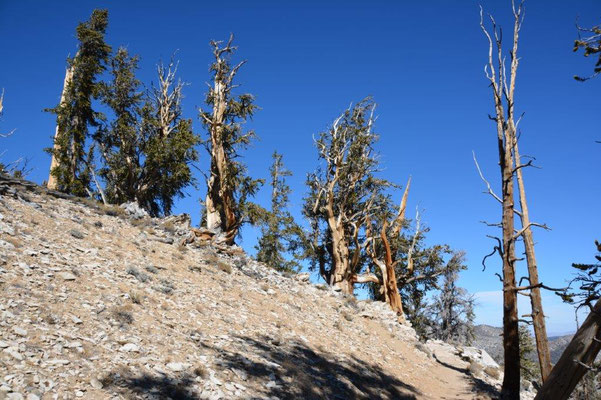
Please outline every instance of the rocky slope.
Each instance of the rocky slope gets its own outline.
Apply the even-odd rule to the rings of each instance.
[[[111,399],[134,398],[163,399],[368,398],[411,399],[494,399],[499,385],[498,372],[477,365],[481,353],[467,355],[452,346],[440,343],[420,344],[409,325],[400,324],[384,303],[351,300],[323,286],[310,284],[306,275],[284,276],[250,259],[238,248],[211,244],[211,233],[191,229],[185,217],[153,219],[117,208],[53,193],[29,183],[0,176],[0,399]]]
[[[502,364],[503,360],[502,333],[502,328],[485,325],[477,325],[475,328],[475,335],[474,346],[483,349],[494,358],[496,362]],[[566,335],[560,336],[549,337],[549,347],[553,364],[558,361],[561,355],[571,340],[574,335]],[[529,356],[533,361],[537,361],[537,355],[533,353]]]

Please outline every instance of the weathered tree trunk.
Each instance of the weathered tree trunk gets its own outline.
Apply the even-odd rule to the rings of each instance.
[[[578,383],[593,364],[597,355],[601,349],[601,298],[594,306],[586,319],[574,336],[557,363],[553,368],[542,387],[534,400],[563,400],[568,399]]]
[[[401,297],[397,285],[396,274],[394,268],[391,249],[386,234],[385,229],[383,229],[381,235],[385,249],[385,266],[382,270],[382,283],[386,301],[390,306],[392,310],[396,312],[399,317],[402,317],[404,314]]]
[[[348,244],[346,239],[343,225],[341,220],[334,215],[333,208],[333,204],[328,204],[327,208],[328,214],[328,224],[330,228],[332,237],[332,257],[333,265],[329,285],[339,289],[346,294],[353,295],[353,282],[352,271],[350,271],[349,254]]]
[[[503,183],[502,209],[503,245],[502,253],[503,271],[503,333],[504,355],[504,378],[502,386],[502,398],[511,400],[520,398],[520,365],[518,319],[517,298],[515,271],[515,264],[514,213],[513,166],[511,151],[511,141],[506,140],[504,151],[501,151],[503,144],[499,143],[501,171]]]
[[[55,133],[53,147],[53,151],[51,157],[51,163],[49,171],[49,175],[47,183],[47,188],[53,190],[57,190],[57,182],[56,178],[52,174],[53,169],[59,166],[59,161],[55,155],[60,151],[60,147],[57,141],[62,129],[57,122]],[[72,67],[68,67],[65,74],[63,90],[62,89],[61,99],[59,104],[63,104],[65,100],[68,86],[70,84],[73,74]]]
[[[502,237],[498,251],[502,258],[503,278],[503,335],[504,357],[504,376],[501,395],[502,399],[519,400],[520,396],[520,361],[516,278],[515,273],[515,243],[516,239],[514,215],[515,211],[514,198],[514,169],[513,148],[516,138],[514,119],[514,93],[519,59],[517,54],[520,29],[523,17],[523,3],[516,8],[512,2],[514,19],[513,45],[510,51],[511,61],[510,73],[506,74],[505,61],[502,46],[502,36],[493,17],[489,16],[493,27],[492,37],[484,25],[482,8],[480,25],[489,42],[488,63],[485,69],[485,73],[490,81],[495,105],[495,115],[493,119],[496,123],[497,129],[497,138],[502,189],[501,201],[502,205]],[[493,60],[493,53],[496,46],[496,66]],[[509,83],[507,83],[507,75],[509,75]]]
[[[210,131],[211,149],[211,175],[207,183],[208,187],[205,201],[207,228],[212,229],[220,229],[225,235],[225,244],[232,245],[238,232],[239,226],[234,209],[235,205],[229,182],[227,182],[228,168],[228,164],[223,141],[223,127],[226,122],[224,118],[227,106],[226,85],[218,75],[214,84],[215,102],[213,107],[212,122]]]
[[[514,154],[516,165],[516,175],[519,193],[521,213],[521,219],[523,230],[522,238],[523,238],[528,268],[529,280],[531,288],[529,295],[531,302],[533,327],[534,331],[542,382],[544,383],[551,370],[552,367],[542,303],[541,292],[539,285],[538,268],[536,260],[533,238],[524,182],[522,174],[522,166],[518,147],[517,138],[514,141]]]

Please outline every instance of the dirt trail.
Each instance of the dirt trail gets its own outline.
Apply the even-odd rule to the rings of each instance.
[[[24,188],[0,182],[0,330],[0,399],[112,398],[237,399],[281,398],[328,399],[487,399],[485,384],[454,365],[445,366],[433,358],[423,344],[418,344],[413,329],[397,323],[385,304],[345,298],[323,286],[307,283],[304,276],[283,276],[259,264],[236,250],[217,249],[211,246],[178,245],[184,229],[171,221],[145,218],[133,221],[116,209],[87,204],[79,200],[56,198],[35,187]]]

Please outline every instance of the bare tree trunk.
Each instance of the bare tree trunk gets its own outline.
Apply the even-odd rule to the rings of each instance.
[[[223,142],[223,127],[225,123],[224,117],[227,105],[227,99],[226,92],[228,89],[225,83],[217,78],[214,85],[215,101],[213,108],[213,114],[211,120],[210,138],[211,142],[211,175],[207,183],[208,185],[207,194],[205,203],[207,223],[207,228],[212,229],[219,229],[226,234],[225,243],[229,245],[233,244],[239,228],[237,219],[234,209],[235,205],[233,196],[230,187],[231,184],[227,182],[228,165]]]
[[[513,170],[513,162],[511,152],[510,142],[506,142],[504,151],[500,151],[500,160],[503,183],[502,198],[503,202],[502,207],[503,247],[502,251],[503,273],[503,333],[504,355],[504,378],[502,388],[502,399],[520,399],[520,365],[519,342],[517,297],[515,271],[515,263],[514,214]]]
[[[519,400],[520,396],[520,364],[517,295],[517,289],[515,271],[515,243],[516,239],[514,215],[515,211],[514,198],[514,164],[513,153],[516,136],[514,120],[514,101],[515,85],[519,60],[517,52],[521,25],[523,18],[523,2],[517,8],[512,4],[514,18],[513,45],[510,51],[511,63],[508,82],[502,46],[502,36],[493,17],[488,15],[493,28],[490,34],[484,25],[482,8],[480,25],[489,43],[488,62],[485,68],[485,73],[491,84],[495,106],[495,115],[492,119],[496,122],[499,163],[501,172],[502,194],[501,198],[502,208],[502,238],[497,249],[502,258],[503,272],[503,335],[504,357],[504,376],[501,395],[502,399]],[[496,61],[494,61],[493,54],[496,48]]]
[[[55,178],[52,173],[53,169],[59,166],[59,162],[55,154],[60,151],[60,147],[57,141],[61,131],[61,128],[57,122],[54,139],[53,147],[53,151],[51,157],[51,162],[47,184],[47,188],[53,190],[57,190],[57,182]],[[62,89],[61,99],[59,104],[63,104],[65,100],[68,86],[70,83],[73,75],[73,71],[72,67],[68,67],[65,74],[63,90]]]
[[[557,363],[553,368],[542,387],[534,400],[564,400],[568,399],[578,383],[587,372],[589,372],[601,348],[601,298],[594,306],[586,319],[574,336]]]
[[[514,156],[516,164],[516,175],[520,199],[521,217],[524,244],[528,268],[529,282],[532,288],[529,294],[532,311],[532,317],[542,382],[544,383],[551,370],[552,367],[542,303],[541,292],[539,285],[538,268],[536,260],[533,237],[526,196],[525,186],[522,174],[522,166],[518,147],[517,138],[514,142]]]

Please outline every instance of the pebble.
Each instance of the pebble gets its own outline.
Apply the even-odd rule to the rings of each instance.
[[[24,329],[19,327],[13,327],[13,332],[19,336],[26,337],[28,333],[27,330]]]
[[[124,345],[123,345],[119,350],[123,352],[139,352],[139,348],[136,344],[132,343],[128,343]]]
[[[186,369],[186,365],[184,363],[176,362],[171,362],[166,365],[168,369],[172,370],[170,371],[179,372],[183,371]]]
[[[97,379],[96,378],[92,378],[90,381],[90,385],[95,389],[99,389],[98,390],[103,388],[103,384]]]
[[[68,281],[72,281],[77,279],[77,278],[73,273],[69,272],[61,272],[59,275],[63,280]]]

